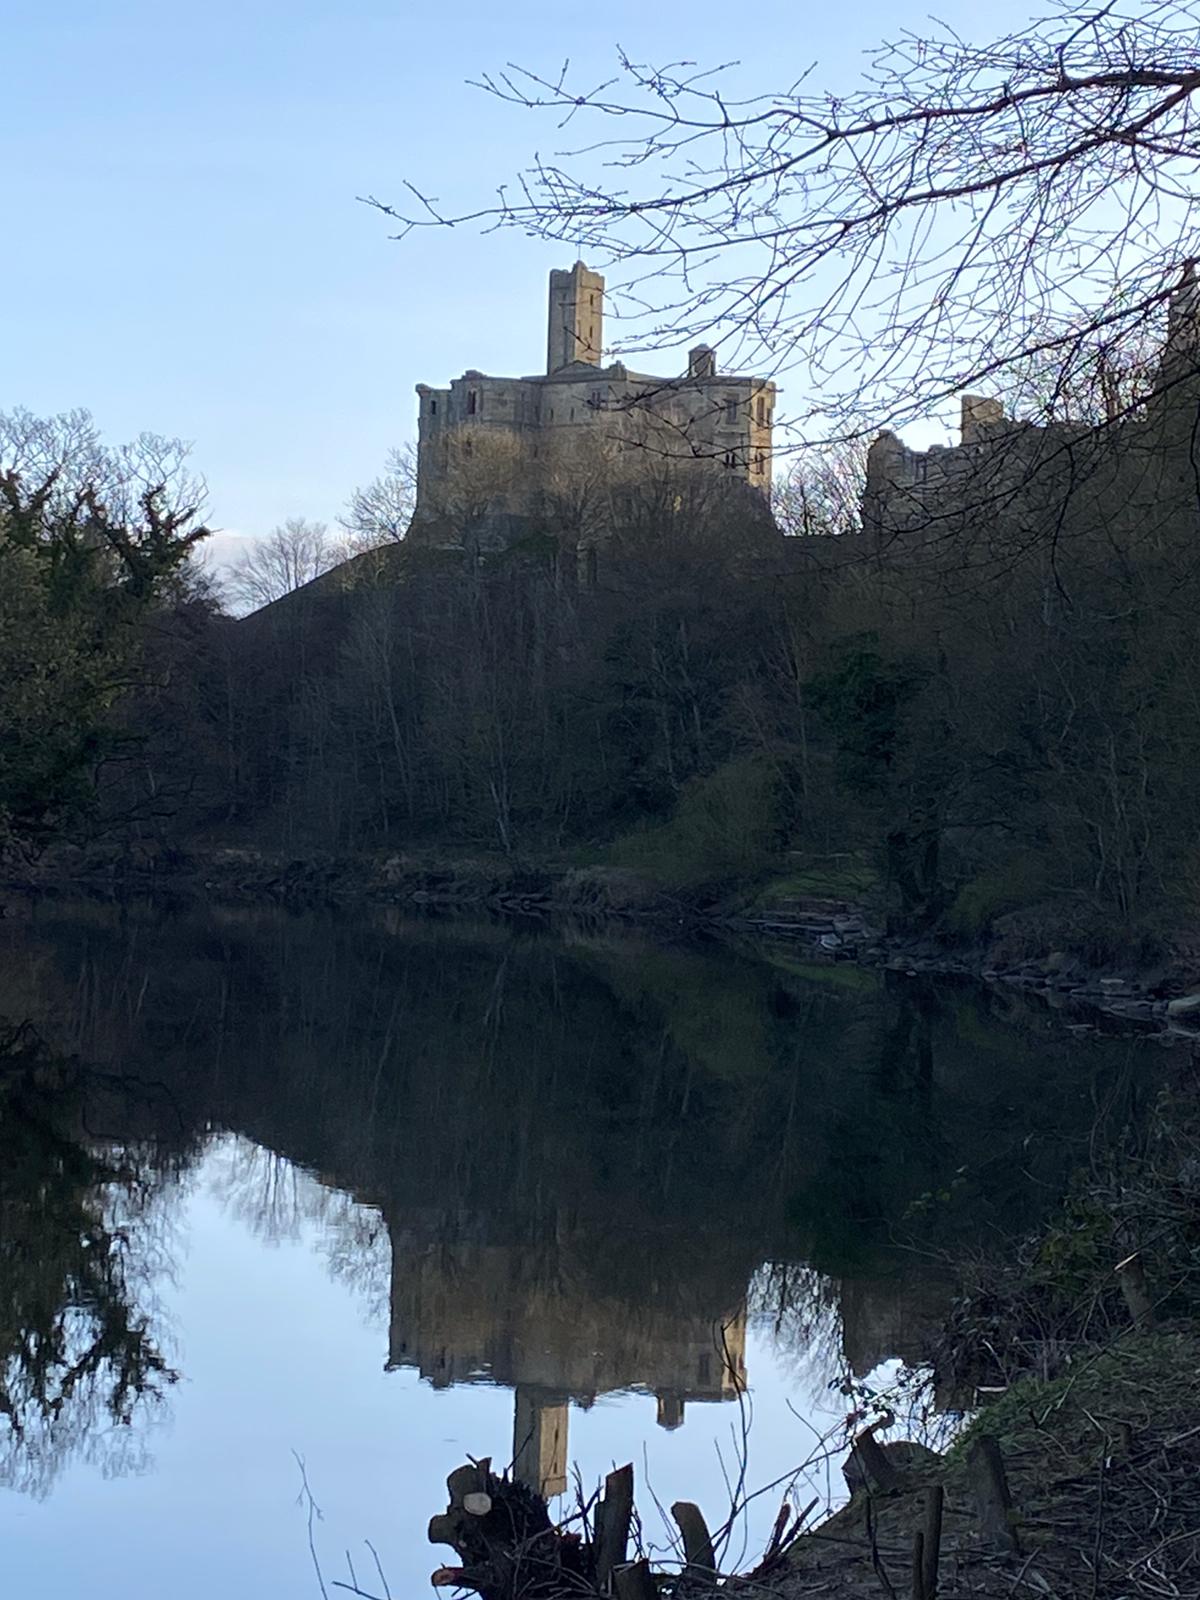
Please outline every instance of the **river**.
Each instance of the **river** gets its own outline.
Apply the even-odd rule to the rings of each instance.
[[[695,1499],[718,1525],[739,1488],[765,1485],[810,1461],[793,1491],[799,1503],[836,1496],[842,1419],[923,1352],[950,1293],[943,1257],[1033,1226],[1095,1140],[1136,1120],[1161,1078],[1162,1050],[1127,1035],[1071,1032],[1052,1010],[982,988],[809,963],[803,951],[664,942],[604,928],[412,919],[374,910],[297,916],[263,909],[55,902],[14,905],[0,924],[0,1268],[0,1533],[12,1592],[99,1600],[339,1594],[338,1580],[379,1596],[413,1594],[451,1553],[426,1543],[426,1521],[444,1506],[444,1475],[468,1455],[520,1460],[551,1494],[592,1487],[615,1462],[634,1461],[649,1542],[667,1542],[652,1500]],[[750,1502],[731,1531],[727,1565],[752,1558],[780,1504],[776,1489]]]

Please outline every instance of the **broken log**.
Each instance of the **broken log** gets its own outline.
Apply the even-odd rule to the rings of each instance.
[[[683,1541],[687,1576],[709,1582],[715,1582],[716,1564],[711,1535],[699,1507],[694,1502],[678,1501],[671,1506],[671,1513],[679,1529]]]
[[[1142,1330],[1152,1325],[1154,1319],[1154,1305],[1148,1286],[1142,1258],[1140,1252],[1135,1252],[1119,1263],[1114,1270],[1123,1296],[1135,1327]]]
[[[923,1547],[921,1586],[923,1591],[919,1600],[934,1600],[937,1593],[944,1504],[944,1488],[939,1484],[930,1486],[923,1493],[923,1516],[921,1532]]]
[[[584,1591],[590,1586],[590,1555],[576,1534],[565,1534],[552,1525],[545,1501],[525,1484],[491,1472],[489,1460],[456,1468],[447,1478],[448,1509],[430,1520],[428,1534],[431,1543],[451,1545],[460,1558],[461,1566],[440,1568],[434,1576],[435,1585],[474,1589],[484,1600],[533,1600],[537,1597]]]
[[[925,1547],[923,1531],[918,1529],[913,1532],[911,1575],[911,1600],[927,1600],[924,1584],[925,1562]]]
[[[633,1514],[634,1475],[632,1464],[626,1464],[606,1476],[604,1496],[597,1507],[593,1547],[596,1586],[603,1591],[614,1568],[625,1563],[629,1533]]]
[[[645,1559],[619,1565],[612,1570],[612,1589],[616,1600],[657,1600],[658,1592],[649,1564]]]
[[[981,1435],[972,1445],[967,1456],[969,1477],[984,1538],[1013,1554],[1019,1553],[1019,1546],[1013,1516],[1011,1497],[1000,1447],[994,1435]]]
[[[854,1441],[851,1453],[851,1460],[858,1469],[858,1475],[866,1486],[872,1485],[885,1494],[895,1489],[899,1483],[899,1474],[874,1435],[877,1428],[886,1424],[883,1418],[862,1431]],[[853,1473],[846,1473],[848,1483],[853,1490]]]

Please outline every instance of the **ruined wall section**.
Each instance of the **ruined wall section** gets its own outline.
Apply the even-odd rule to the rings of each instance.
[[[939,533],[952,523],[957,532],[976,522],[1043,520],[1066,481],[1078,482],[1094,473],[1093,429],[1075,424],[1038,425],[1006,419],[1001,402],[970,395],[963,397],[960,442],[957,446],[935,445],[924,451],[908,448],[894,432],[884,430],[873,442],[868,454],[863,506],[864,529],[877,537]]]

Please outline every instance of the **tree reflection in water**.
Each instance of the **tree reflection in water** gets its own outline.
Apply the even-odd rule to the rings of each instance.
[[[0,1402],[0,1485],[43,1496],[68,1461],[81,1456],[111,1475],[139,1470],[145,1462],[145,1426],[177,1376],[163,1355],[161,1330],[156,1328],[154,1285],[170,1259],[161,1231],[167,1212],[159,1200],[172,1181],[132,1149],[104,1148],[85,1133],[86,1072],[75,1063],[54,1056],[31,1027],[0,1023]]]

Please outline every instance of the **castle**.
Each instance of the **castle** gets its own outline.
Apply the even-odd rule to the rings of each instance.
[[[1001,399],[962,394],[959,443],[910,449],[889,429],[877,435],[868,452],[862,512],[863,530],[878,541],[922,534],[932,543],[944,533],[983,528],[1006,529],[1025,539],[1075,523],[1100,525],[1132,520],[1147,531],[1191,504],[1194,493],[1193,443],[1200,378],[1200,288],[1191,263],[1167,299],[1165,340],[1143,374],[1131,368],[1129,392],[1105,391],[1104,371],[1098,371],[1093,407],[1108,414],[1083,421],[1028,421],[1007,416]]]
[[[718,373],[714,350],[704,345],[691,350],[686,374],[665,378],[631,371],[621,362],[603,363],[604,278],[578,261],[571,269],[549,274],[546,373],[509,379],[469,370],[442,389],[419,383],[417,501],[410,536],[418,542],[456,544],[502,542],[536,524],[557,534],[575,535],[579,544],[612,528],[620,490],[664,473],[754,492],[750,505],[762,516],[769,506],[776,385],[762,378]]]

